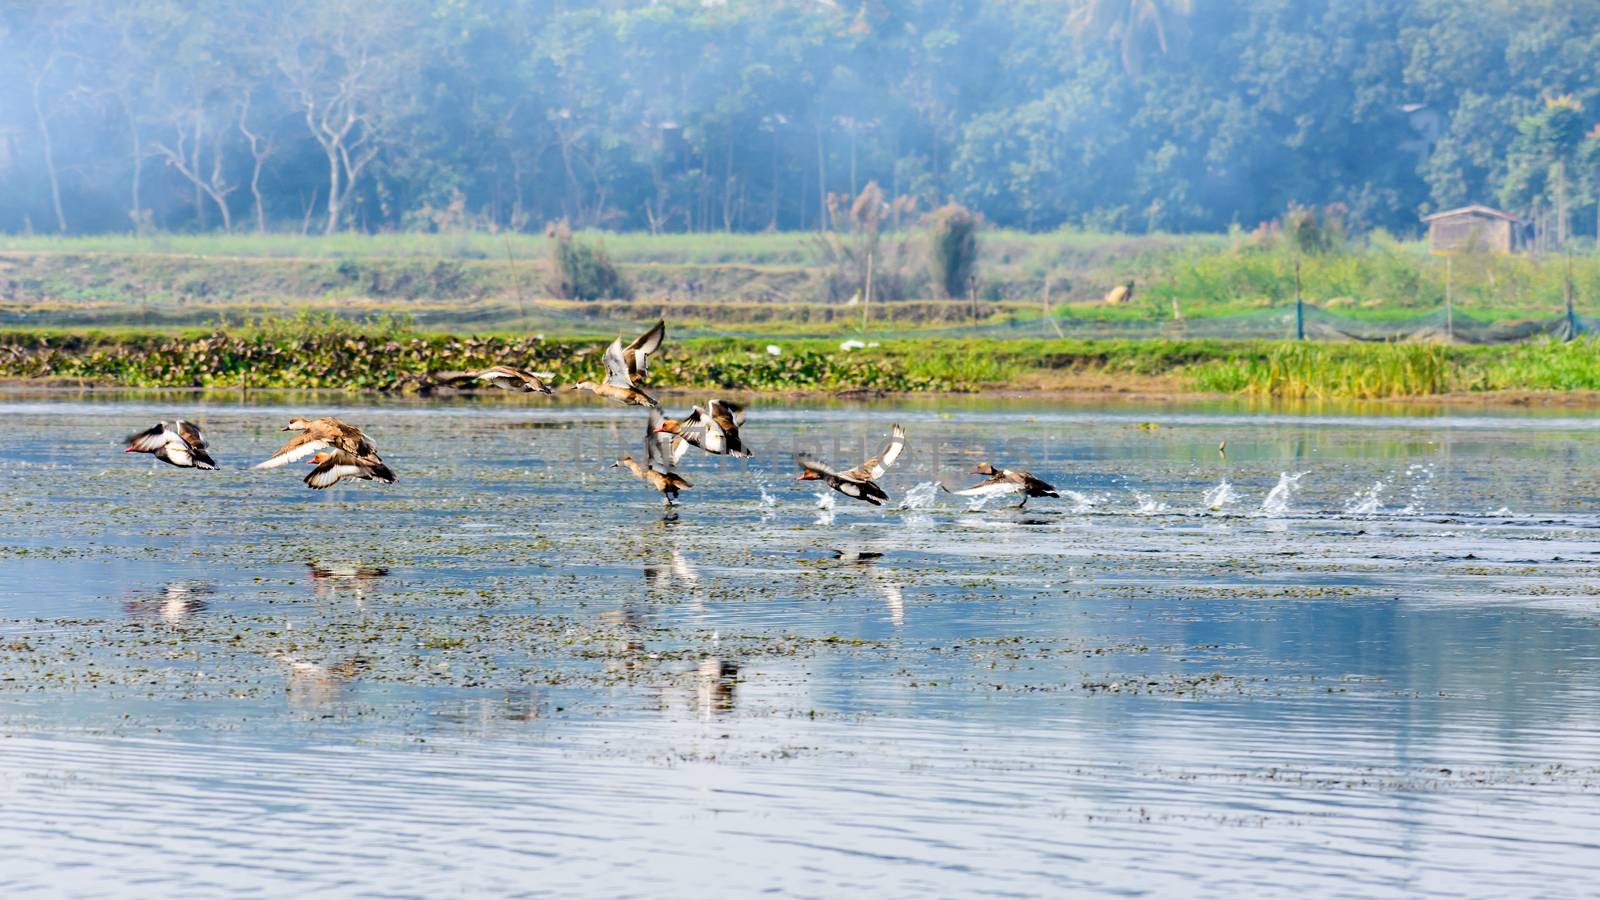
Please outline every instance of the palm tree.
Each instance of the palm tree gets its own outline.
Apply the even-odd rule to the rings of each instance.
[[[1119,43],[1122,65],[1128,74],[1138,74],[1143,40],[1147,36],[1153,36],[1162,53],[1169,52],[1168,32],[1175,19],[1190,16],[1193,11],[1193,0],[1086,0],[1068,17],[1068,28],[1080,38],[1109,40]]]

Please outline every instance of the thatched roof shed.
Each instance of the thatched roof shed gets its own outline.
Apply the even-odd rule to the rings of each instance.
[[[1469,206],[1435,213],[1422,219],[1429,227],[1429,250],[1435,254],[1448,255],[1471,253],[1497,253],[1504,254],[1520,252],[1523,242],[1524,222],[1512,214],[1481,205]]]

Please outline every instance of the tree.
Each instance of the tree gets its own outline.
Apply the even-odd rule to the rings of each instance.
[[[324,234],[334,234],[341,226],[351,197],[362,175],[384,147],[383,101],[405,62],[395,31],[407,18],[397,4],[343,2],[308,5],[285,19],[289,30],[282,40],[277,63],[303,116],[306,127],[326,158],[327,165]]]
[[[1569,207],[1572,173],[1580,168],[1580,152],[1586,135],[1581,103],[1568,95],[1549,98],[1541,111],[1524,117],[1518,123],[1518,136],[1511,147],[1507,174],[1500,191],[1503,204],[1532,207],[1536,215],[1542,210],[1551,210],[1554,216],[1554,246],[1563,246],[1570,235]]]
[[[1080,37],[1110,41],[1117,44],[1124,72],[1137,76],[1141,70],[1141,57],[1150,39],[1154,39],[1162,55],[1169,52],[1169,35],[1177,21],[1193,13],[1193,0],[1087,0],[1068,17],[1068,28]]]

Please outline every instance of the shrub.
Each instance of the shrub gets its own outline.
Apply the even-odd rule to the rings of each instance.
[[[632,299],[633,292],[599,241],[591,244],[574,236],[566,221],[562,220],[547,228],[547,235],[551,240],[552,282],[549,289],[560,298],[590,301],[605,299]]]
[[[929,217],[931,274],[935,285],[947,298],[956,299],[965,296],[969,279],[975,275],[978,251],[977,234],[980,223],[978,216],[959,204],[951,203],[933,212]]]

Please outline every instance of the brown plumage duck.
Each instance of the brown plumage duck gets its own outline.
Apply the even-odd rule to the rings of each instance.
[[[989,477],[968,489],[951,492],[955,495],[980,497],[1014,493],[1020,493],[1024,497],[1018,507],[1026,505],[1027,500],[1033,497],[1060,497],[1054,487],[1026,471],[998,468],[987,462],[980,462],[972,473]]]
[[[691,488],[691,484],[675,473],[662,471],[642,465],[630,455],[625,455],[612,463],[611,468],[625,467],[637,477],[645,481],[661,493],[668,502],[676,501],[680,490]]]
[[[359,429],[334,417],[323,417],[310,420],[295,416],[290,421],[283,431],[297,431],[301,433],[282,446],[268,459],[256,465],[256,469],[276,468],[293,461],[297,461],[325,449],[342,450],[355,456],[378,459],[376,445]]]
[[[550,394],[554,391],[548,380],[554,377],[552,373],[543,372],[537,373],[509,366],[495,366],[472,374],[471,379],[489,384],[499,389],[516,392]]]
[[[802,470],[795,480],[822,480],[842,495],[880,506],[888,499],[887,494],[876,482],[903,452],[905,437],[903,428],[897,424],[892,427],[890,438],[880,453],[852,469],[842,472],[832,470],[806,454],[796,454],[795,459]]]
[[[696,405],[684,419],[662,419],[656,431],[673,435],[671,460],[675,464],[680,461],[688,446],[693,446],[715,455],[730,455],[740,457],[750,457],[754,454],[743,444],[738,429],[746,422],[743,407],[717,399],[711,399],[705,408]]]
[[[123,452],[149,453],[161,461],[177,467],[214,470],[218,467],[208,452],[208,442],[199,428],[186,420],[178,419],[170,426],[163,420],[146,431],[131,435],[125,441],[127,445]]]
[[[359,456],[341,449],[325,449],[315,453],[307,463],[317,467],[305,477],[304,482],[310,488],[319,490],[327,488],[347,478],[377,481],[388,485],[395,482],[394,473],[376,456]]]
[[[619,338],[615,339],[605,352],[603,359],[607,374],[604,382],[598,384],[588,381],[581,381],[573,386],[573,390],[585,390],[625,405],[655,407],[660,406],[654,398],[637,386],[639,379],[644,375],[649,353],[660,344],[660,335],[664,333],[664,325],[659,325],[624,349]],[[641,341],[655,333],[654,345],[641,345]]]

